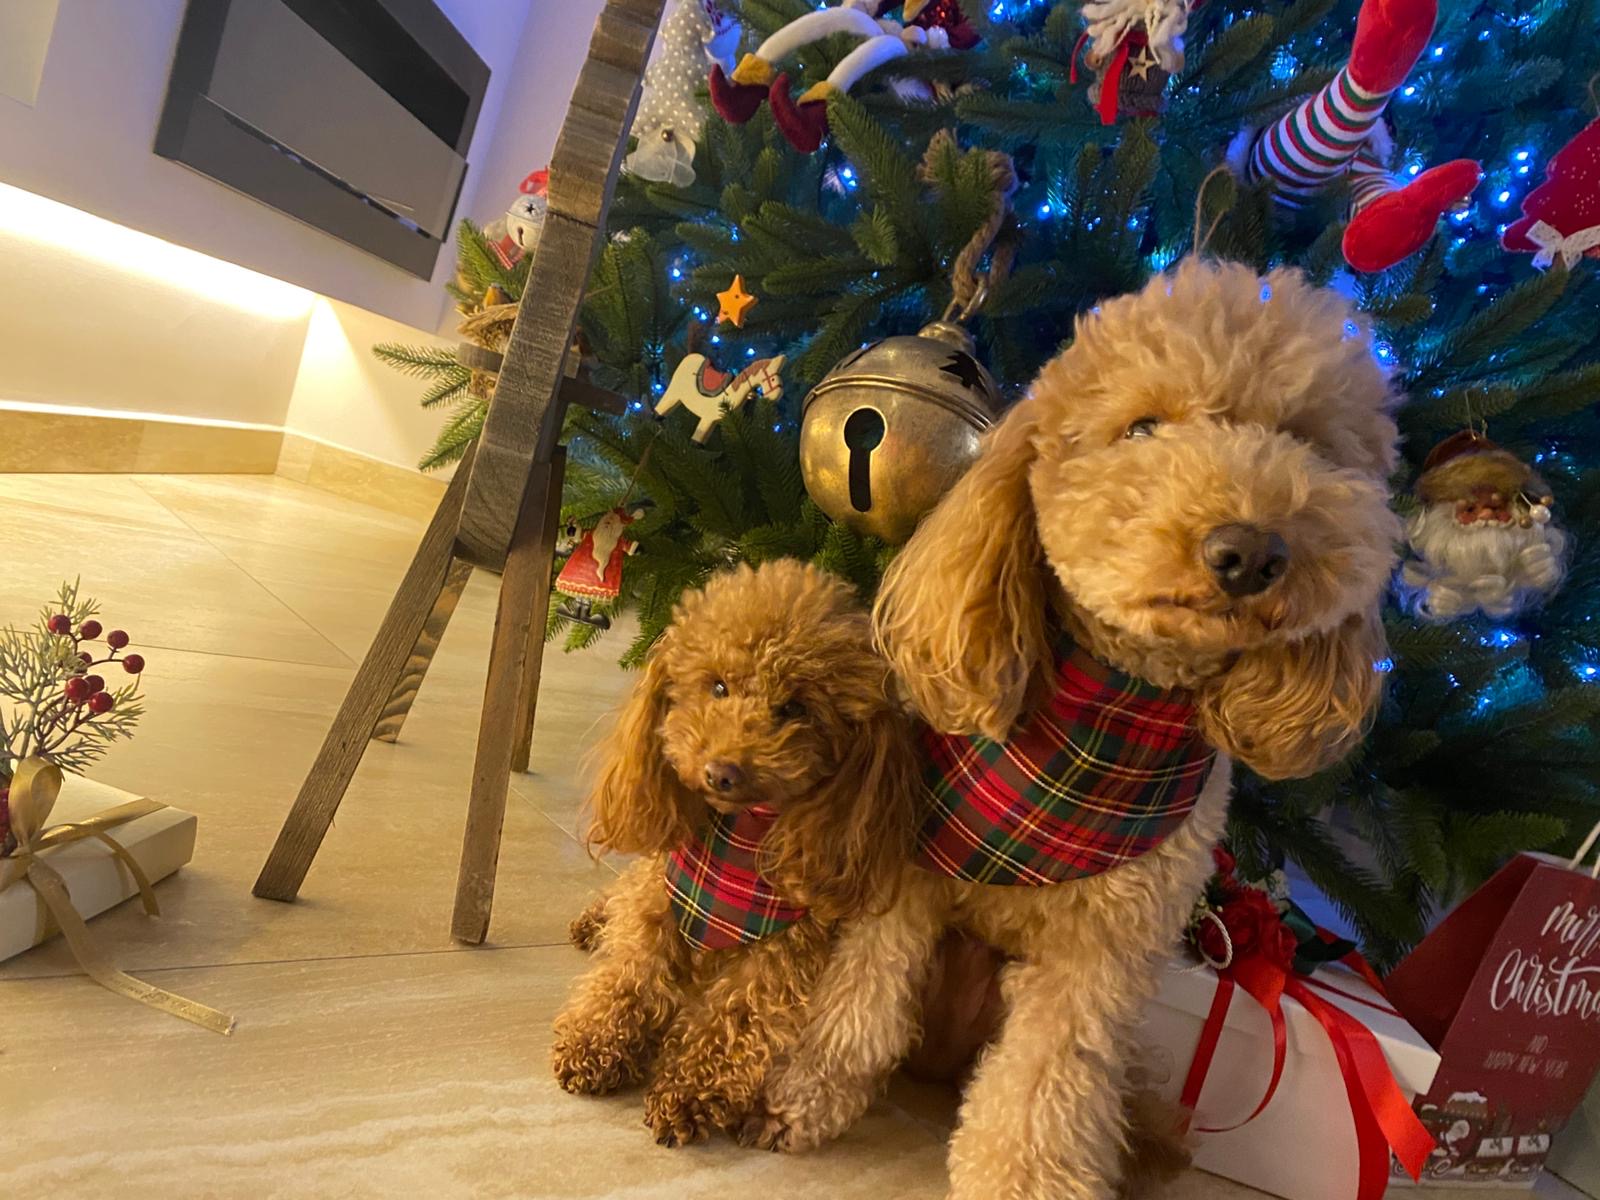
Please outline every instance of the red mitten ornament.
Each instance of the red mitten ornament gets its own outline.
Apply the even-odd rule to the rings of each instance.
[[[1509,251],[1535,254],[1534,265],[1542,269],[1551,266],[1558,258],[1570,268],[1582,257],[1600,258],[1600,118],[1585,128],[1551,159],[1547,169],[1547,181],[1529,194],[1522,203],[1523,217],[1508,227],[1501,243]]]

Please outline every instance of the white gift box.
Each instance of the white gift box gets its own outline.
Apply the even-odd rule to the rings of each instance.
[[[1359,1157],[1355,1124],[1334,1048],[1325,1029],[1299,1002],[1286,996],[1281,1003],[1287,1031],[1287,1061],[1274,1098],[1254,1120],[1224,1133],[1190,1133],[1196,1167],[1292,1200],[1356,1200]],[[1265,1009],[1241,988],[1235,991],[1196,1111],[1194,1127],[1227,1128],[1245,1120],[1267,1092],[1274,1061],[1272,1023]],[[1218,986],[1214,971],[1185,962],[1169,963],[1158,997],[1147,1007],[1142,1037],[1149,1080],[1167,1102],[1178,1102]],[[1316,989],[1317,997],[1355,1017],[1375,1036],[1406,1102],[1429,1090],[1440,1057],[1366,982],[1343,968],[1324,967],[1312,978],[1331,987]]]
[[[65,880],[74,908],[86,920],[137,894],[139,887],[127,869],[100,840],[92,837],[41,852],[40,861],[49,863]],[[106,832],[128,851],[153,883],[173,873],[193,857],[197,820],[194,815],[168,806],[111,828]],[[43,902],[27,882],[19,880],[0,893],[0,962],[22,952],[57,931],[47,920]],[[45,828],[80,821],[140,797],[76,776],[68,775]]]

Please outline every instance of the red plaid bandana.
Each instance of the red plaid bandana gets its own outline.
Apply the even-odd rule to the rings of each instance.
[[[756,867],[761,842],[779,817],[775,810],[761,806],[753,806],[733,815],[714,814],[707,833],[670,853],[666,869],[666,882],[680,934],[696,949],[713,950],[748,944],[795,923],[805,915],[807,909],[786,904]]]
[[[925,817],[918,835],[917,864],[936,873],[984,884],[1041,886],[1099,874],[1148,852],[1175,831],[1193,809],[1215,755],[1199,735],[1192,698],[1186,691],[1165,690],[1112,669],[1063,638],[1057,649],[1056,689],[1049,701],[1001,744],[979,736],[922,733],[929,765],[924,780]]]

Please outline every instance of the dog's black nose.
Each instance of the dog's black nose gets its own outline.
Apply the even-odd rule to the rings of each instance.
[[[707,765],[705,772],[706,785],[713,790],[724,793],[731,792],[744,782],[744,775],[741,769],[732,762],[718,760]]]
[[[1285,573],[1289,560],[1288,546],[1279,535],[1246,524],[1230,524],[1216,528],[1206,538],[1202,546],[1202,558],[1224,592],[1233,597],[1251,596],[1263,592]]]

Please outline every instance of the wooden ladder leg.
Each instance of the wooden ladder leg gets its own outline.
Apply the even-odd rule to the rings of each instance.
[[[505,562],[488,673],[452,925],[452,936],[465,943],[481,944],[489,926],[509,781],[526,704],[524,700],[533,623],[542,630],[548,605],[565,459],[564,450],[558,448],[549,463],[536,462],[529,478],[524,502]]]
[[[527,642],[518,708],[518,724],[514,735],[512,769],[516,773],[528,772],[537,709],[545,645],[546,613],[542,610],[535,613],[527,632]]]
[[[254,886],[255,896],[287,902],[295,898],[359,763],[383,707],[392,693],[445,584],[454,559],[455,539],[470,472],[470,456],[462,464],[435,513],[348,692]]]
[[[384,707],[374,728],[373,739],[387,743],[397,742],[436,653],[473,571],[471,563],[458,559],[451,565],[444,585],[403,667],[400,679]]]

